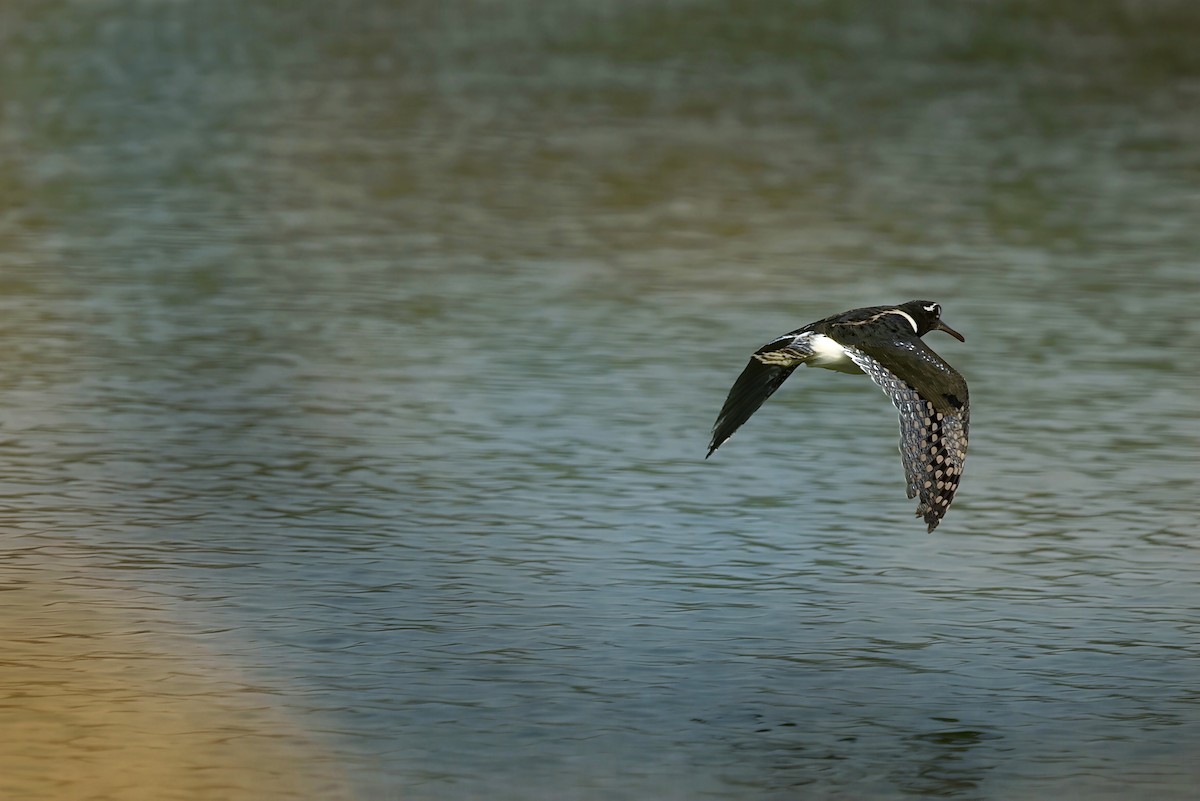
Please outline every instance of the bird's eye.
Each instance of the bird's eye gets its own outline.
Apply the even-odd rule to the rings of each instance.
[[[938,317],[940,316],[940,306],[937,304],[930,304],[930,305],[923,307],[925,311],[930,312],[933,316]]]

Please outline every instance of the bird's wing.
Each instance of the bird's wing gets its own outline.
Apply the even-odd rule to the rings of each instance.
[[[899,411],[902,453],[908,488],[908,498],[919,497],[916,516],[922,517],[932,532],[947,511],[960,482],[967,449],[969,422],[969,399],[966,383],[962,376],[917,338],[913,337],[881,347],[862,344],[845,348],[848,355],[890,398]],[[916,386],[939,388],[934,390],[917,391]]]
[[[713,427],[713,434],[708,451],[708,457],[722,444],[770,397],[797,367],[808,362],[815,355],[810,344],[811,333],[802,329],[779,337],[756,351],[732,387]]]

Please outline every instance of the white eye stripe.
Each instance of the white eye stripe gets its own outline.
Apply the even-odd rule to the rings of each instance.
[[[939,305],[935,303],[922,307],[926,312],[936,313],[940,311]]]

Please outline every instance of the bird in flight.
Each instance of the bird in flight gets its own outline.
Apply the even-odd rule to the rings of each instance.
[[[706,459],[734,434],[799,365],[807,365],[853,374],[866,373],[889,397],[899,411],[901,435],[900,449],[906,474],[908,498],[919,498],[916,516],[923,518],[930,532],[939,524],[954,497],[960,481],[967,448],[970,409],[967,385],[963,377],[920,339],[931,331],[942,331],[965,343],[964,337],[941,321],[941,307],[932,301],[916,300],[898,305],[861,308],[828,317],[778,337],[757,350],[732,387],[716,421]]]

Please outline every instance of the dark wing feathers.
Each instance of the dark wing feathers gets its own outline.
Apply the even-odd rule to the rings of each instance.
[[[796,368],[812,357],[813,353],[807,342],[807,337],[794,332],[772,341],[755,352],[731,389],[714,426],[712,439],[706,457],[710,455],[734,433],[779,387]]]
[[[966,382],[960,374],[910,331],[895,332],[890,340],[882,342],[860,335],[858,330],[839,327],[836,333],[837,340],[848,349],[853,348],[870,357],[889,372],[912,387],[938,387],[942,389],[928,398],[939,412],[962,415],[961,411],[967,407],[968,399]]]
[[[899,411],[902,453],[909,498],[918,497],[917,517],[922,517],[931,531],[939,524],[957,491],[966,455],[969,424],[969,397],[965,380],[918,337],[902,315],[892,314],[885,306],[827,318],[772,341],[756,352],[731,389],[714,427],[709,456],[743,424],[799,365],[809,362],[815,356],[809,342],[814,331],[826,331],[845,347],[848,356],[887,394]],[[880,329],[891,334],[883,342],[879,340]]]
[[[960,481],[966,454],[969,423],[969,400],[965,380],[920,341],[916,340],[898,356],[893,348],[883,349],[883,359],[877,358],[881,350],[873,348],[871,355],[861,348],[847,347],[848,356],[889,396],[899,412],[901,435],[900,449],[903,457],[909,496],[920,498],[916,516],[924,518],[930,532],[937,526],[953,499]],[[913,386],[928,370],[938,370],[940,382],[919,385],[941,387],[939,392],[919,393]],[[885,367],[884,359],[891,363]]]

